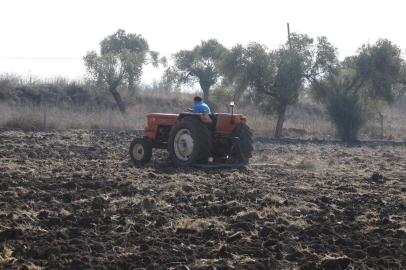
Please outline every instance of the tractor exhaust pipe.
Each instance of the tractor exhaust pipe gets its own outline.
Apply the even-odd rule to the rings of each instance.
[[[233,116],[233,111],[234,105],[235,107],[234,101],[231,101],[229,106],[232,108],[232,111],[230,123],[232,125],[236,124],[235,123]]]

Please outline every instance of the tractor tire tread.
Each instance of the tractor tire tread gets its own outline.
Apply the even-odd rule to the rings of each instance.
[[[239,139],[239,144],[241,148],[242,154],[244,155],[246,163],[252,157],[252,153],[254,149],[253,145],[254,141],[252,137],[252,133],[249,127],[244,123],[239,123],[233,131],[230,136],[233,137],[238,137]],[[237,163],[240,163],[244,161],[244,159],[238,149],[234,149],[234,158]]]
[[[129,154],[131,159],[134,164],[138,164],[147,163],[151,160],[152,156],[152,144],[149,139],[143,138],[136,138],[130,143]],[[133,150],[134,146],[138,143],[141,144],[144,150],[144,155],[141,159],[137,159],[134,157]]]

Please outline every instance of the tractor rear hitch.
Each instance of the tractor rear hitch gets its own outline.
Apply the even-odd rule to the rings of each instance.
[[[237,145],[239,153],[240,153],[243,160],[243,164],[246,165],[249,163],[246,160],[244,153],[242,151],[241,147],[239,143],[239,138],[237,137],[227,137],[227,139],[232,139],[233,141],[233,145],[230,150],[229,152],[229,156],[232,156],[232,153],[234,149],[236,146]]]

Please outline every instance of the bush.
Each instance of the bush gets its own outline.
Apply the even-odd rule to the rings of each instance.
[[[337,129],[338,135],[340,139],[344,141],[349,142],[357,140],[357,136],[358,132],[362,126],[366,123],[366,119],[363,108],[358,95],[347,92],[339,92],[327,101],[327,109],[330,116]]]
[[[9,101],[13,100],[13,101],[17,99],[14,89],[19,84],[20,80],[16,75],[10,74],[0,74],[0,100],[5,100]]]

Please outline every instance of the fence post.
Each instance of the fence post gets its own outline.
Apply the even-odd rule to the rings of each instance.
[[[46,131],[47,129],[47,108],[45,100],[42,98],[41,98],[44,105],[44,125]]]
[[[173,113],[173,109],[170,103],[168,101],[167,104],[168,105],[170,109],[170,113]]]
[[[112,107],[110,101],[108,102],[109,106],[109,128],[111,132],[112,129]]]

